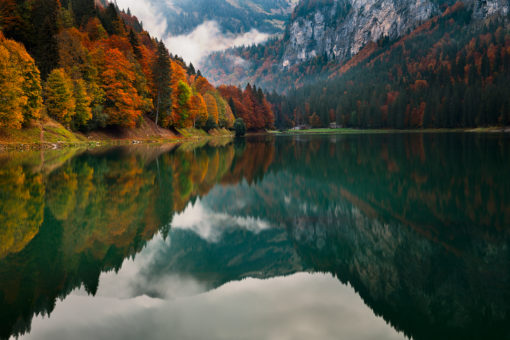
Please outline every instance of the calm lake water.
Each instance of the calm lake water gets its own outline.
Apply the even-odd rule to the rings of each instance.
[[[147,146],[0,154],[0,338],[65,339],[510,339],[510,136],[499,134],[451,134],[342,135],[257,137],[234,142],[214,142],[220,145]]]

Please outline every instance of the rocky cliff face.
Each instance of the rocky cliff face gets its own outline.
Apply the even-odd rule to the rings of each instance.
[[[329,0],[324,1],[312,0],[302,0],[296,8],[287,29],[282,64],[283,68],[291,66],[318,56],[325,56],[329,60],[345,61],[357,53],[369,42],[375,42],[386,37],[392,40],[404,35],[424,21],[441,13],[445,5],[451,5],[455,1],[447,0]],[[509,0],[462,0],[469,6],[473,6],[473,18],[479,20],[498,14],[506,15],[509,11]]]

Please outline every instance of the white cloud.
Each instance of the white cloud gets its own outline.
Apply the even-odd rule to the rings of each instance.
[[[183,57],[187,61],[199,65],[201,60],[213,52],[222,50],[238,46],[257,44],[266,41],[271,35],[262,33],[255,29],[253,29],[248,32],[241,34],[222,33],[217,22],[213,21],[206,21],[199,26],[192,32],[188,34],[170,37],[165,38],[165,43],[171,52]]]
[[[262,43],[268,39],[270,35],[254,29],[242,34],[222,33],[217,21],[206,21],[197,27],[190,33],[177,36],[172,36],[168,34],[168,28],[167,19],[163,16],[159,6],[164,6],[176,9],[171,2],[167,2],[155,4],[149,1],[133,0],[117,0],[118,6],[122,9],[128,9],[143,22],[144,27],[151,35],[164,40],[167,47],[172,53],[183,57],[185,61],[200,65],[201,60],[213,52],[239,46]]]
[[[118,7],[127,11],[128,7],[133,15],[137,16],[138,19],[143,22],[144,28],[146,30],[153,36],[157,37],[160,39],[164,38],[166,35],[168,25],[166,19],[161,13],[153,4],[148,1],[138,0],[117,0]]]

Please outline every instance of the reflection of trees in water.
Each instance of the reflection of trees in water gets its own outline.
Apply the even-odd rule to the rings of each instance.
[[[43,219],[44,199],[44,188],[41,175],[25,173],[20,165],[12,167],[2,167],[0,170],[0,203],[0,260],[11,253],[16,253],[22,250],[34,237],[38,232]]]
[[[232,145],[221,147],[201,147],[189,150],[181,148],[169,152],[155,148],[141,149],[115,149],[102,152],[94,151],[80,155],[45,175],[17,165],[13,167],[6,166],[0,171],[1,197],[1,222],[0,237],[2,241],[0,269],[0,337],[23,333],[29,329],[33,314],[41,313],[46,314],[52,312],[57,297],[64,297],[75,288],[83,284],[86,290],[93,294],[97,291],[100,272],[119,269],[124,259],[137,253],[160,229],[166,234],[173,214],[183,210],[189,201],[200,195],[205,195],[229,170],[234,157],[234,149]]]
[[[498,239],[501,230],[508,233],[506,226],[510,225],[510,182],[507,175],[510,171],[510,144],[505,136],[495,136],[464,134],[402,134],[404,135],[340,136],[334,144],[326,138],[309,138],[291,144],[284,141],[277,143],[276,158],[271,169],[286,170],[301,175],[308,180],[314,179],[332,182],[331,190],[345,190],[378,211],[379,217],[399,220],[433,235],[450,231],[458,233],[459,228],[471,232],[475,228],[489,236],[492,231]],[[313,156],[313,162],[308,164],[300,161]],[[316,143],[322,143],[318,149]]]
[[[510,255],[508,246],[510,233],[510,182],[507,177],[510,172],[510,146],[504,136],[482,136],[445,134],[437,135],[412,135],[398,136],[355,136],[341,139],[333,146],[327,143],[317,151],[323,153],[314,159],[314,165],[306,166],[296,165],[294,173],[307,179],[298,196],[311,198],[308,203],[318,205],[320,213],[302,214],[319,221],[306,224],[307,235],[318,235],[308,241],[303,237],[298,244],[300,254],[312,268],[334,272],[342,281],[351,283],[372,309],[400,330],[417,339],[444,338],[507,338],[510,313]],[[337,201],[349,202],[355,209],[344,209],[339,215],[330,203]],[[321,190],[325,193],[315,196],[330,198],[323,200],[309,194]],[[327,245],[319,247],[313,242],[322,239]],[[310,150],[304,144],[301,153]],[[284,169],[288,169],[288,161],[283,161]]]
[[[506,176],[510,171],[510,147],[501,136],[453,135],[343,136],[332,141],[328,138],[303,137],[291,143],[276,139],[275,159],[262,183],[254,187],[240,186],[224,191],[215,191],[215,197],[207,199],[212,209],[238,216],[255,216],[286,228],[305,269],[332,272],[343,282],[349,282],[360,294],[369,306],[397,329],[416,339],[445,338],[509,338],[508,325],[510,321],[510,250],[509,246],[510,183]],[[195,267],[192,263],[183,263],[187,254],[178,258],[171,257],[176,271]],[[227,197],[240,197],[244,202],[243,207],[229,205]],[[227,276],[213,281],[227,282],[244,276]],[[270,264],[266,263],[251,272],[263,274]],[[256,253],[271,253],[268,247]],[[246,263],[250,263],[249,253],[245,253]],[[217,253],[228,244],[220,244]],[[228,274],[231,269],[227,268],[221,271]],[[186,249],[175,249],[175,254]]]
[[[351,283],[371,308],[395,327],[416,338],[481,337],[490,328],[490,335],[504,337],[509,315],[509,266],[508,229],[510,218],[509,144],[499,136],[450,135],[399,135],[278,138],[260,138],[216,148],[207,146],[172,150],[144,149],[118,149],[85,153],[49,171],[37,173],[14,162],[12,167],[4,167],[0,175],[2,213],[0,240],[15,240],[0,244],[0,290],[0,336],[28,331],[33,314],[53,311],[56,297],[63,297],[82,284],[89,293],[96,293],[100,271],[119,269],[125,257],[135,255],[158,230],[167,233],[172,216],[221,182],[223,190],[215,190],[214,209],[235,215],[259,217],[281,227],[256,234],[235,230],[226,234],[219,243],[208,243],[194,235],[180,231],[172,234],[179,239],[165,254],[163,270],[177,271],[190,270],[213,276],[212,286],[249,275],[264,277],[286,274],[299,270],[326,271],[335,274],[341,281]],[[247,204],[234,206],[232,200],[242,200]]]

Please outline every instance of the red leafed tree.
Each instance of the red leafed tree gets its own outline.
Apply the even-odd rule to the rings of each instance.
[[[136,76],[134,67],[118,49],[109,49],[104,54],[104,65],[101,73],[102,83],[102,87],[105,93],[106,101],[106,107],[105,112],[108,114],[107,125],[117,125],[129,127],[134,127],[142,114],[141,106],[143,102],[135,87]]]
[[[193,87],[194,85],[195,90],[203,96],[208,92],[213,91],[214,91],[214,87],[209,83],[207,79],[201,76],[197,76],[194,82]]]
[[[259,130],[274,127],[274,115],[271,106],[263,94],[261,89],[257,89],[248,84],[243,92],[239,87],[222,85],[217,88],[220,93],[227,101],[230,105],[235,116],[243,119],[246,125],[247,129],[254,130]]]

